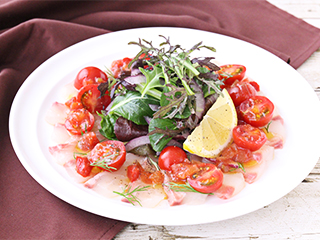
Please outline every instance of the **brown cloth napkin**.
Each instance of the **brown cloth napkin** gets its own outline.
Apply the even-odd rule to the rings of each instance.
[[[142,27],[160,26],[183,27],[198,29],[214,32],[238,38],[255,44],[262,47],[275,54],[296,68],[300,66],[310,55],[320,47],[320,30],[262,0],[249,0],[167,1],[118,1],[0,1],[0,136],[0,239],[111,239],[128,223],[106,218],[89,213],[68,204],[53,195],[43,188],[30,176],[17,159],[10,142],[8,128],[8,118],[11,105],[16,92],[29,74],[48,58],[63,49],[85,39],[102,34],[124,29]]]

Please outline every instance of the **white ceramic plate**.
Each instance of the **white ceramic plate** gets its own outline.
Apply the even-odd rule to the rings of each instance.
[[[217,34],[197,30],[177,28],[143,28],[116,32],[92,38],[74,45],[60,52],[45,62],[34,71],[23,84],[16,96],[11,109],[9,126],[12,143],[18,157],[25,168],[37,182],[53,194],[65,201],[81,209],[103,216],[131,222],[159,225],[181,225],[205,223],[219,221],[239,216],[254,211],[279,199],[295,188],[310,173],[320,156],[318,142],[320,134],[320,107],[318,99],[309,84],[292,68],[282,60],[270,53],[258,47],[243,41]],[[180,44],[186,49],[201,41],[205,44],[216,48],[217,52],[213,53],[208,50],[201,50],[201,56],[214,56],[220,63],[238,63],[247,66],[247,74],[260,84],[262,91],[277,105],[285,123],[287,138],[284,148],[276,151],[275,157],[268,169],[258,181],[246,187],[241,193],[229,200],[209,200],[204,204],[196,206],[185,205],[172,207],[165,209],[152,209],[137,207],[111,199],[107,199],[69,180],[64,168],[56,164],[48,151],[48,147],[52,145],[50,139],[52,128],[44,119],[45,113],[54,101],[64,101],[60,95],[62,86],[73,80],[80,69],[87,66],[92,65],[102,68],[109,67],[113,60],[125,57],[133,57],[139,51],[139,47],[127,45],[131,41],[136,41],[140,38],[153,41],[156,47],[161,40],[158,35],[169,36],[172,44]]]

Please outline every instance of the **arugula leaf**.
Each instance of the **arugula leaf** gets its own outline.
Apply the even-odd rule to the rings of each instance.
[[[153,66],[153,70],[146,71],[145,69],[141,68],[139,68],[142,73],[146,76],[146,82],[145,84],[141,84],[143,85],[143,89],[139,90],[141,93],[142,97],[146,94],[152,89],[159,87],[164,87],[164,85],[165,84],[161,83],[160,78],[164,78],[163,72],[161,67],[157,66]]]
[[[168,84],[166,88],[164,88],[163,93],[161,97],[160,102],[161,107],[160,108],[153,116],[155,118],[186,118],[190,116],[191,114],[190,110],[187,106],[187,101],[188,101],[186,89],[182,87],[177,87],[173,85]]]
[[[144,117],[152,117],[154,111],[148,105],[159,105],[159,101],[147,95],[143,96],[138,92],[129,91],[124,95],[120,95],[115,98],[112,106],[108,114],[115,114],[123,117],[134,122],[139,125],[148,125]]]
[[[199,67],[196,69],[198,69],[200,73],[198,77],[197,75],[197,79],[201,82],[203,87],[202,88],[204,93],[204,97],[206,97],[214,93],[218,93],[221,94],[220,85],[224,84],[223,83],[222,81],[218,80],[218,76],[217,75],[212,73],[207,69],[203,67]]]

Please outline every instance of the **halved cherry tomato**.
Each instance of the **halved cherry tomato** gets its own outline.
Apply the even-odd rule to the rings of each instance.
[[[101,93],[98,89],[99,84],[89,84],[80,89],[80,90],[77,95],[77,101],[81,103],[85,109],[86,109],[91,113],[101,112],[101,110],[104,110],[110,104],[111,100],[110,95],[109,97],[108,90],[101,98]]]
[[[125,58],[117,60],[116,60],[111,63],[111,70],[115,78],[119,78],[122,73],[125,72],[130,71],[130,69],[128,67],[129,63],[133,60],[130,58]]]
[[[249,124],[255,127],[262,127],[269,123],[272,118],[274,109],[274,105],[273,104],[267,97],[261,96],[255,96],[243,101],[239,107],[239,109],[240,113],[245,121]]]
[[[88,177],[89,176],[91,172],[93,167],[91,166],[89,161],[87,157],[76,156],[76,170],[80,175],[84,177]]]
[[[92,165],[96,166],[103,170],[113,172],[119,170],[120,168],[124,163],[126,159],[126,152],[125,148],[124,143],[120,141],[108,140],[103,142],[96,144],[92,151],[90,153],[89,161],[90,161]]]
[[[140,166],[139,168],[138,164],[132,164],[127,167],[127,175],[130,181],[130,182],[134,182],[135,181],[139,178],[141,172],[140,170]]]
[[[214,164],[208,163],[202,163],[198,165],[198,166],[200,170],[189,177],[188,176],[187,180],[191,187],[198,191],[202,193],[212,193],[219,189],[222,185],[223,179],[223,174],[221,170],[217,168]]]
[[[76,109],[69,112],[66,119],[65,124],[66,129],[72,134],[76,135],[80,135],[84,133],[88,132],[93,128],[94,122],[94,117],[90,112],[85,109],[81,108],[83,109]]]
[[[84,86],[88,85],[89,84],[99,84],[105,82],[107,82],[108,78],[106,74],[103,71],[96,67],[88,66],[90,67],[86,67],[79,71],[74,82],[74,87],[79,90],[80,89]]]
[[[161,152],[159,157],[158,162],[159,167],[163,170],[171,170],[171,166],[174,164],[180,163],[188,161],[186,153],[180,148],[176,146],[166,146]]]
[[[100,142],[95,133],[93,132],[87,132],[89,133],[84,133],[80,138],[78,142],[76,147],[80,150],[84,152],[86,152],[92,150],[95,146],[97,144]]]
[[[248,124],[244,124],[246,125],[240,125],[236,126],[233,130],[233,136],[235,144],[240,147],[251,150],[251,151],[255,151],[261,148],[266,141],[267,139],[266,134],[258,128],[252,126]]]
[[[255,89],[250,83],[246,82],[237,82],[229,88],[227,88],[229,94],[233,101],[235,106],[237,107],[238,106],[245,100],[256,95],[256,91]]]
[[[219,74],[219,79],[223,81],[225,85],[232,85],[236,80],[240,81],[244,78],[246,71],[246,67],[242,65],[234,64],[230,64],[226,65],[220,66],[220,70],[216,72]]]

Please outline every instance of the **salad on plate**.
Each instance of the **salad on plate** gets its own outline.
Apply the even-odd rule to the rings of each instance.
[[[203,204],[207,198],[217,197],[223,199],[231,198],[240,192],[247,185],[257,181],[274,157],[274,150],[282,148],[285,140],[285,132],[284,123],[274,104],[260,89],[259,83],[247,76],[245,66],[238,64],[220,65],[214,62],[214,57],[192,57],[193,53],[204,49],[215,51],[214,47],[206,46],[201,42],[186,50],[179,45],[171,45],[169,38],[162,36],[163,41],[157,48],[150,41],[142,40],[128,43],[141,48],[135,57],[114,60],[108,70],[104,71],[94,66],[89,66],[80,70],[73,81],[64,86],[69,98],[63,102],[54,102],[46,115],[47,122],[53,126],[52,139],[56,144],[48,148],[57,163],[64,167],[73,180],[87,188],[109,198],[117,198],[125,203],[145,207],[162,207],[186,204]]]

